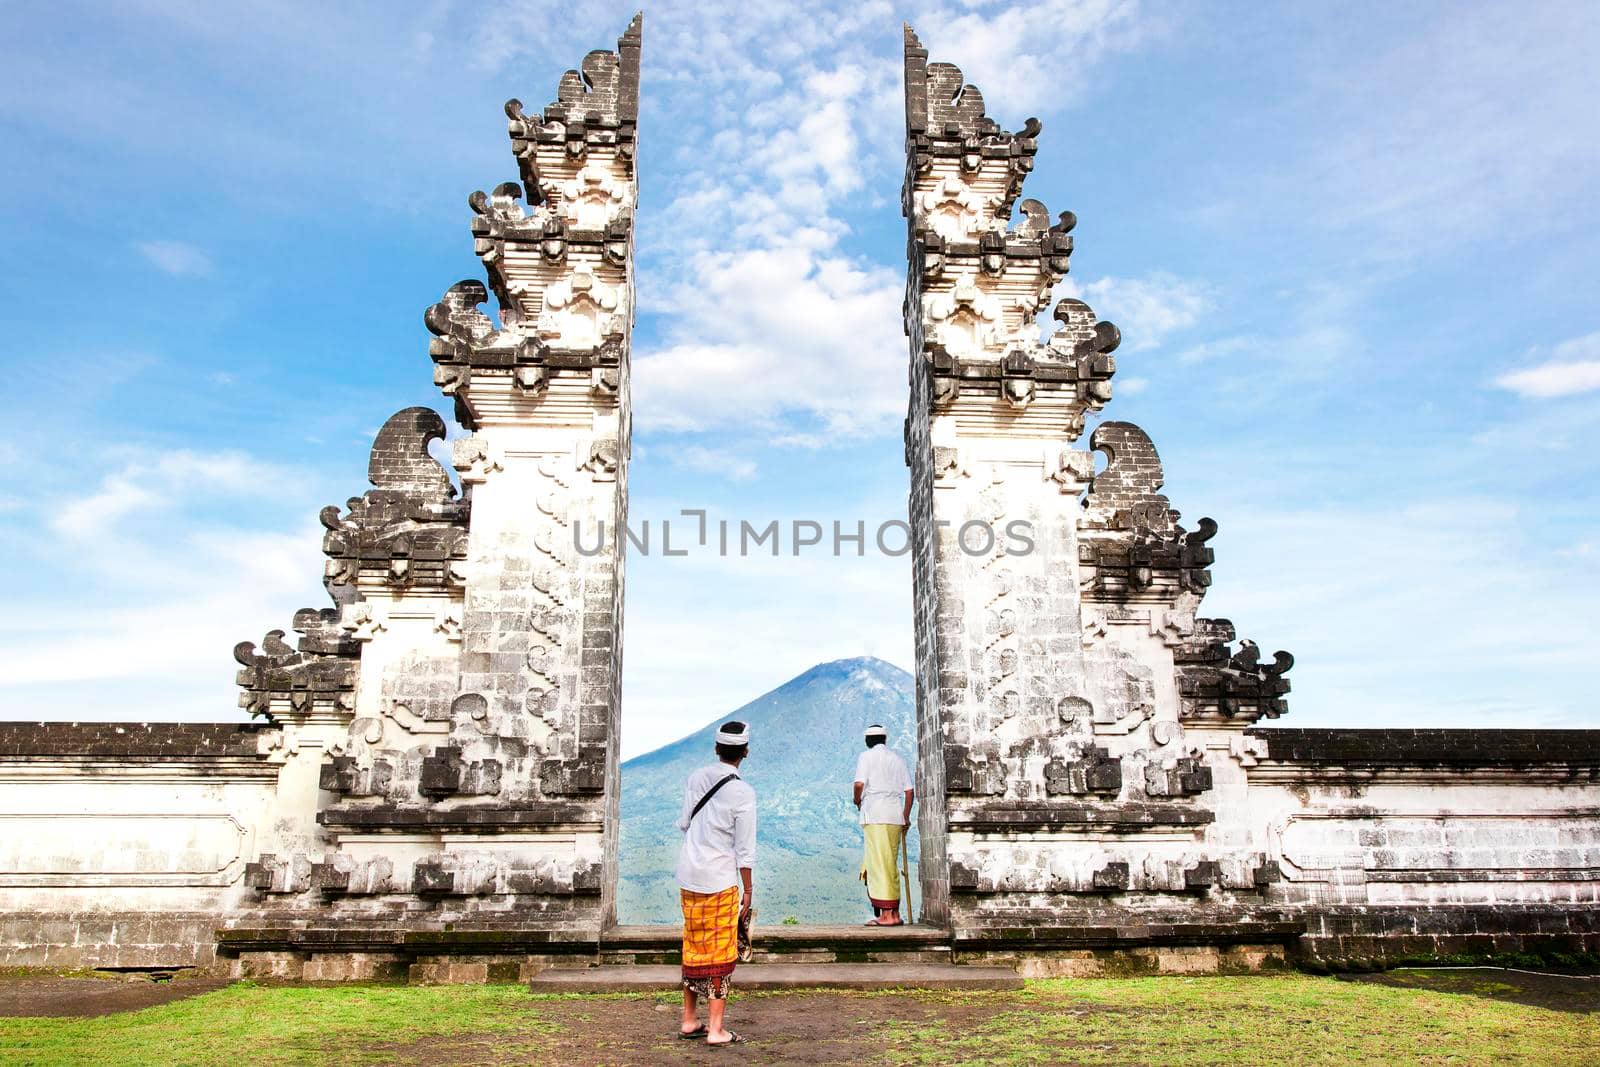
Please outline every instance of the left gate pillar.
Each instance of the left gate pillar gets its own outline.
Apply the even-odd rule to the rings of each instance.
[[[286,833],[249,873],[259,904],[281,913],[543,931],[551,940],[592,944],[614,915],[617,874],[618,762],[626,477],[630,432],[629,347],[634,315],[633,232],[641,28],[637,17],[613,51],[594,51],[562,78],[555,102],[530,115],[516,99],[505,105],[519,179],[470,196],[473,235],[488,281],[458,281],[425,313],[436,384],[451,402],[461,431],[449,444],[459,490],[428,449],[448,427],[429,409],[409,409],[389,421],[373,450],[372,492],[326,511],[329,587],[340,608],[319,613],[297,650],[278,640],[240,648],[246,705],[295,725],[294,689],[335,678],[338,698],[303,702],[335,736],[324,748],[315,801],[315,829]]]

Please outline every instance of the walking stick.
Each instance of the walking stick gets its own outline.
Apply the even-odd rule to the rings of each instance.
[[[901,850],[903,895],[906,903],[906,915],[905,922],[909,923],[915,923],[914,910],[910,886],[908,850],[909,827],[906,832],[902,834]]]

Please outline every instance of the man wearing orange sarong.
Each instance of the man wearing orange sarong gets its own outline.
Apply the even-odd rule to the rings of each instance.
[[[748,921],[752,912],[752,880],[756,832],[755,793],[736,773],[748,752],[749,726],[742,721],[727,722],[716,732],[715,749],[720,762],[700,768],[689,776],[678,826],[684,834],[677,871],[684,925],[682,952],[683,1012],[679,1035],[685,1039],[705,1038],[708,1046],[742,1042],[742,1038],[725,1027],[726,998],[739,953],[738,936],[741,921]],[[706,1000],[708,1020],[704,1027],[698,1023],[697,1003]]]

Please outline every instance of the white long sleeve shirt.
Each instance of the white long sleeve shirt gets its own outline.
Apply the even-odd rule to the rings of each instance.
[[[685,833],[676,872],[679,887],[698,893],[717,893],[739,883],[738,868],[754,866],[756,837],[756,800],[753,788],[742,780],[727,782],[690,822],[693,808],[717,782],[736,771],[732,766],[720,762],[693,771],[687,780],[678,828]]]
[[[859,754],[855,772],[854,781],[863,785],[859,821],[861,825],[876,824],[902,825],[904,821],[905,792],[914,788],[904,760],[885,745],[876,745]]]

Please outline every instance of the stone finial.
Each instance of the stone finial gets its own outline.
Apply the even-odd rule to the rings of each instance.
[[[254,716],[273,718],[274,709],[306,714],[318,705],[343,711],[352,711],[360,650],[337,628],[337,612],[330,609],[303,609],[295,614],[293,627],[303,635],[296,648],[284,641],[284,630],[268,631],[258,648],[254,642],[242,641],[234,647],[234,657],[242,668],[235,678],[242,691],[238,703]]]
[[[1283,650],[1275,653],[1271,663],[1261,663],[1259,647],[1253,641],[1241,640],[1237,649],[1231,647],[1237,635],[1231,622],[1224,619],[1198,619],[1191,635],[1173,650],[1181,703],[1181,721],[1186,724],[1244,726],[1265,718],[1277,718],[1286,712],[1290,682],[1285,676],[1294,664],[1293,656]]]
[[[1005,190],[1000,199],[999,214],[1008,215],[1026,174],[1031,170],[1041,123],[1035,118],[1028,118],[1020,132],[1008,132],[986,114],[982,92],[966,82],[960,69],[951,63],[928,61],[928,53],[910,26],[904,26],[905,102],[908,160],[908,205],[911,180],[930,169],[935,159],[957,160],[962,174],[974,174],[990,162],[1003,162],[1006,171]]]
[[[1089,520],[1097,525],[1117,529],[1146,529],[1159,534],[1174,532],[1174,517],[1168,498],[1160,493],[1164,480],[1160,458],[1152,441],[1141,428],[1129,422],[1109,421],[1098,426],[1091,437],[1091,449],[1107,456],[1107,468],[1094,476],[1085,504]]]
[[[566,71],[558,85],[557,98],[537,117],[526,114],[520,99],[508,100],[505,107],[513,150],[522,165],[524,183],[531,190],[537,186],[536,144],[564,144],[569,158],[584,158],[590,145],[614,145],[620,158],[632,159],[638,114],[640,65],[642,45],[642,13],[638,13],[619,40],[616,51],[596,50],[586,55],[579,69]]]
[[[981,89],[966,83],[960,67],[948,62],[928,62],[928,54],[910,24],[905,24],[904,31],[907,134],[925,134],[948,140],[965,140],[982,137],[1010,140],[1020,135],[1009,134],[987,115]],[[1021,136],[1031,141],[1041,129],[1037,119],[1029,118]],[[1021,149],[1031,156],[1034,146],[1030,144]]]
[[[443,418],[431,409],[419,406],[404,409],[391,416],[379,431],[372,447],[369,463],[369,480],[376,488],[419,494],[434,498],[452,499],[457,493],[445,469],[428,452],[429,442],[446,437],[446,428]]]

